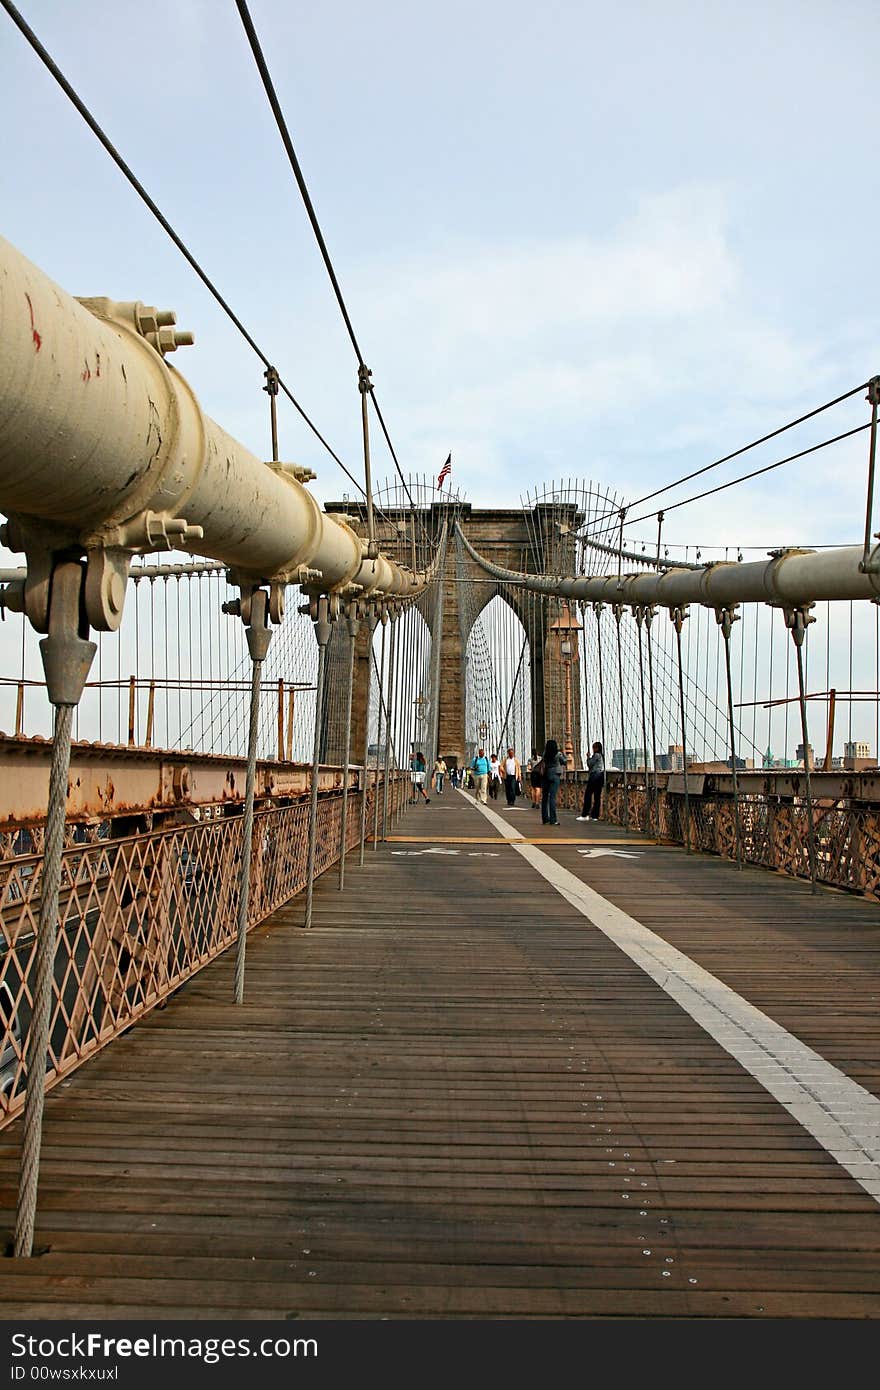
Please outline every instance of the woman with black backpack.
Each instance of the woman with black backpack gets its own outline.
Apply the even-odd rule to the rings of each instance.
[[[542,760],[543,764],[541,811],[542,823],[556,826],[560,824],[557,817],[557,796],[562,775],[568,759],[560,752],[557,741],[550,739],[546,743]]]

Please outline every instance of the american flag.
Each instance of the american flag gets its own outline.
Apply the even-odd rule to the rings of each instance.
[[[451,472],[451,452],[442,467],[438,479],[438,488],[442,488],[443,482]]]

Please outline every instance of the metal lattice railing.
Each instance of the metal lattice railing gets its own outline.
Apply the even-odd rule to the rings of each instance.
[[[880,813],[877,808],[858,805],[846,800],[824,801],[820,798],[813,801],[812,813],[816,847],[816,881],[880,899]],[[810,878],[808,813],[804,798],[782,799],[750,793],[739,798],[743,862],[776,870],[795,877]],[[681,845],[685,842],[686,820],[684,795],[659,788],[656,803],[660,826],[654,826],[654,800],[649,779],[639,772],[629,772],[625,799],[622,775],[609,774],[603,801],[603,817],[620,826],[628,822],[631,828]],[[690,796],[690,846],[694,850],[736,859],[735,803],[730,795]],[[584,783],[569,778],[560,789],[559,804],[568,810],[580,809]]]
[[[46,1082],[50,1087],[125,1030],[235,941],[243,818],[235,816],[134,837],[75,844],[63,854],[54,992]],[[36,939],[40,908],[42,857],[30,854],[0,862],[0,1080],[0,1127],[14,1117],[24,1105],[26,1082],[23,1059],[32,1010]],[[300,892],[306,884],[309,805],[305,803],[257,812],[254,823],[248,923],[251,928]],[[337,861],[340,851],[342,797],[331,794],[319,799],[315,874],[320,874]],[[360,792],[349,797],[347,850],[359,843]],[[408,789],[403,776],[395,774],[389,789],[389,810],[396,810]],[[373,789],[368,787],[366,824],[372,824]]]

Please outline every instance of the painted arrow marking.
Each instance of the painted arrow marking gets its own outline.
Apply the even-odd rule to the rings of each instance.
[[[460,853],[457,849],[451,849],[436,847],[414,850],[391,851],[393,855],[416,856],[427,854],[451,855],[456,856]]]
[[[604,856],[621,857],[630,859],[634,858],[641,857],[641,852],[635,852],[597,847],[588,849],[579,849],[578,852],[582,856],[591,858]]]

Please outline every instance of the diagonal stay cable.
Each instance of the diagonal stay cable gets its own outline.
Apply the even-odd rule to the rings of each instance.
[[[871,382],[865,382],[851,389],[753,441],[685,475],[680,478],[636,499],[627,505],[630,510],[682,484],[718,467],[828,410],[866,389]],[[609,511],[601,516],[597,516],[594,521],[600,521],[617,513]],[[800,457],[793,454],[792,458]]]
[[[369,375],[339,283],[305,180],[256,30],[245,0],[236,0],[236,4],[260,77],[299,190],[355,354],[360,372],[368,374],[365,379],[369,382]],[[416,509],[379,407],[373,386],[369,383],[368,388],[396,469],[415,515]]]
[[[861,433],[871,428],[871,421],[830,438],[780,460],[693,496],[667,506],[663,511],[668,512],[702,499],[776,469],[784,465]],[[653,514],[646,514],[626,522],[627,527],[653,518]]]
[[[0,0],[2,6],[114,162],[159,223],[205,286],[267,369],[272,367],[272,363],[195,258],[126,162],[15,6],[10,0]],[[279,386],[315,436],[353,484],[363,493],[362,486],[345,465],[283,381],[279,377]]]

